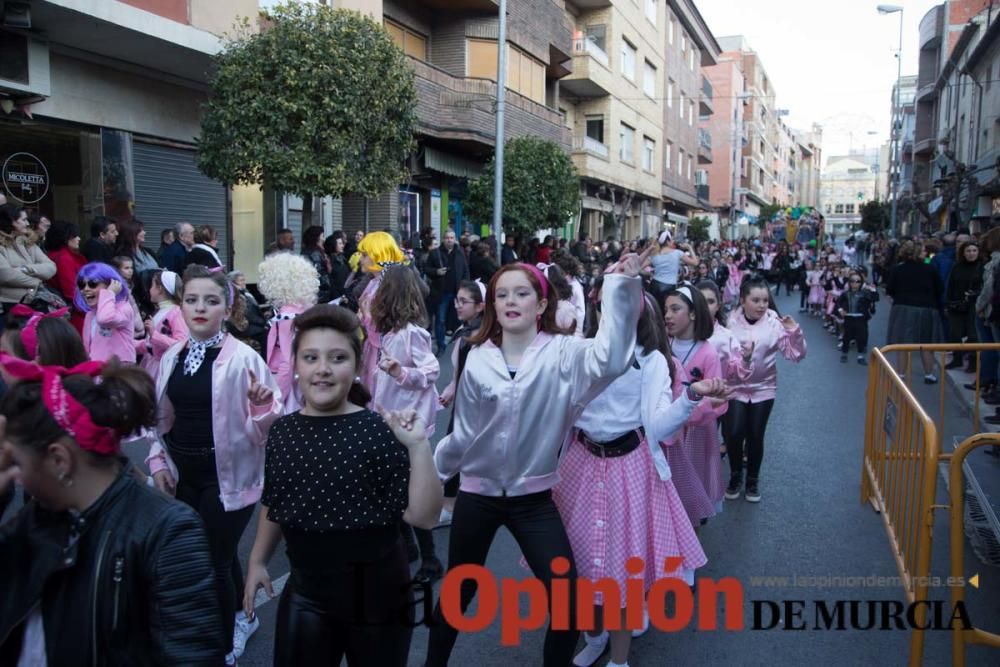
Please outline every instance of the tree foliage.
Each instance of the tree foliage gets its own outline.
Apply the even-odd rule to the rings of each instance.
[[[558,145],[535,137],[522,137],[508,140],[505,144],[503,191],[503,225],[505,230],[512,233],[530,233],[549,228],[560,227],[578,212],[580,203],[579,178],[570,158]],[[465,210],[474,221],[486,225],[492,220],[493,210],[495,159],[491,159],[480,176],[470,182]]]
[[[275,189],[307,197],[356,195],[375,196],[394,189],[407,178],[405,159],[414,149],[416,93],[412,68],[382,26],[356,12],[307,3],[281,4],[263,17],[261,32],[255,32],[245,19],[216,59],[216,71],[212,81],[212,95],[205,108],[198,145],[198,166],[205,174],[229,184],[270,183]]]
[[[710,240],[709,231],[712,222],[707,218],[703,217],[694,217],[689,220],[687,228],[687,236],[688,240],[694,243],[700,243]]]
[[[890,219],[889,207],[889,203],[876,200],[870,200],[860,206],[861,220],[860,224],[863,231],[870,233],[878,233],[883,231],[888,227]]]
[[[776,203],[760,206],[760,213],[758,219],[767,222],[771,222],[775,214],[785,210],[786,207]]]

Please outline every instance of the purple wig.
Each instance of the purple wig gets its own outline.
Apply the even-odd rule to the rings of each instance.
[[[77,275],[77,283],[82,279],[88,281],[93,280],[110,284],[111,280],[121,282],[123,288],[116,296],[116,301],[120,302],[128,299],[129,295],[126,281],[115,268],[107,264],[99,262],[92,262],[82,266]],[[90,308],[87,304],[78,286],[75,287],[74,304],[83,312],[90,312]]]

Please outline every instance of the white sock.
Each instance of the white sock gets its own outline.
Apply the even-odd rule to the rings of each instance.
[[[604,652],[609,640],[609,634],[605,631],[596,637],[584,632],[585,646],[574,658],[572,664],[578,667],[589,667],[595,663],[601,656]]]

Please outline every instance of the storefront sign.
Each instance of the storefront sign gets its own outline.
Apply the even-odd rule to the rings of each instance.
[[[34,204],[40,201],[47,195],[49,188],[49,175],[43,163],[36,157],[28,153],[21,152],[10,155],[4,162],[2,172],[2,179],[4,190],[14,199],[24,204]]]
[[[430,199],[430,220],[431,228],[436,231],[441,230],[442,197],[440,189],[432,189]]]

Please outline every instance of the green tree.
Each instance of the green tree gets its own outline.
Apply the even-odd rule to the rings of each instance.
[[[695,217],[688,220],[687,233],[688,240],[694,243],[699,243],[709,241],[709,231],[711,224],[710,220],[704,217]]]
[[[570,158],[558,145],[535,137],[522,137],[508,140],[505,144],[503,191],[503,227],[510,233],[531,233],[544,229],[561,227],[578,212],[580,204],[579,178]],[[482,225],[492,221],[493,211],[495,160],[491,159],[480,176],[469,183],[469,192],[465,209],[471,218]]]
[[[307,3],[287,3],[264,15],[260,33],[245,18],[215,60],[216,68],[197,143],[199,168],[207,175],[229,184],[257,184],[267,182],[276,189],[304,197],[303,226],[311,224],[312,196],[377,195],[393,190],[408,177],[404,160],[415,148],[414,136],[416,93],[412,68],[382,26],[356,12]]]
[[[860,224],[863,231],[870,233],[878,233],[883,231],[888,227],[890,219],[889,204],[878,200],[870,200],[860,206],[861,220]]]
[[[760,208],[759,219],[768,222],[772,221],[775,214],[786,209],[785,208],[787,207],[774,203],[766,205],[762,206]]]

